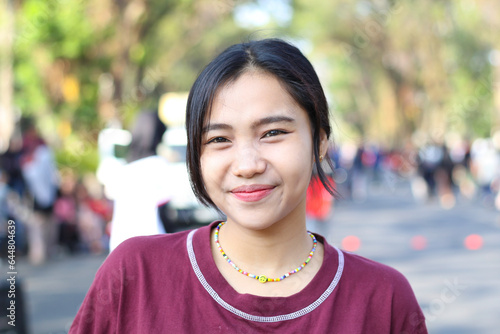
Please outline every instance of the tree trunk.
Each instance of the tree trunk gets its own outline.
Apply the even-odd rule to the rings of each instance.
[[[494,131],[500,131],[500,47],[495,54],[495,65],[493,69],[493,81],[492,86],[494,101],[494,106],[495,112],[493,128]]]
[[[14,28],[14,13],[12,0],[0,0],[0,153],[8,149],[10,139],[14,130],[13,99],[13,54]]]

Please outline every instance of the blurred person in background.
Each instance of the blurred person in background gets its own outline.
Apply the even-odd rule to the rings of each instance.
[[[157,109],[152,110],[144,110],[139,113],[136,118],[131,132],[132,134],[132,139],[127,156],[127,161],[130,163],[145,158],[157,155],[157,146],[161,143],[163,135],[166,130],[165,124],[160,120]]]
[[[454,166],[453,168],[452,175],[453,185],[458,189],[458,193],[468,199],[473,199],[476,189],[471,171],[471,156],[470,152],[471,146],[468,140],[463,140],[462,139],[455,141],[450,147],[450,156]]]
[[[54,207],[54,217],[58,226],[58,241],[63,250],[75,255],[79,248],[80,237],[78,227],[77,212],[76,183],[76,177],[70,169],[61,174],[61,182],[58,197],[55,202]]]
[[[435,197],[437,192],[436,180],[435,175],[438,168],[443,158],[443,152],[440,147],[436,144],[432,143],[424,146],[420,148],[418,155],[418,170],[420,175],[425,182],[426,188],[426,199],[429,200]]]
[[[351,192],[352,199],[358,202],[363,202],[366,198],[368,194],[368,177],[367,172],[368,168],[367,163],[365,146],[363,141],[358,143],[351,170],[352,179],[351,186]]]
[[[16,250],[18,254],[25,254],[27,250],[26,231],[26,219],[27,215],[19,214],[20,211],[27,211],[24,207],[24,197],[26,193],[26,185],[22,173],[21,167],[22,147],[23,145],[21,136],[17,131],[14,136],[10,139],[9,146],[6,152],[0,155],[0,169],[2,172],[2,195],[0,201],[5,221],[6,222],[11,219],[16,221]]]
[[[453,178],[453,171],[455,167],[455,164],[450,155],[450,151],[447,144],[443,143],[440,147],[442,156],[436,169],[435,173],[436,185],[437,193],[439,197],[440,205],[444,208],[449,209],[454,207],[456,201],[454,191],[455,186]]]
[[[348,198],[353,198],[352,189],[353,191],[353,163],[356,155],[357,149],[356,145],[351,142],[343,142],[335,152],[334,155],[338,162],[336,165],[336,171],[335,175],[337,179],[336,182],[337,187],[343,187],[337,190],[343,195]],[[342,179],[338,178],[342,177]]]
[[[495,186],[495,182],[500,176],[500,150],[496,150],[495,143],[491,137],[486,139],[476,139],[473,143],[471,149],[471,172],[478,186],[479,190],[478,197],[484,204],[494,203],[496,194]]]
[[[118,172],[112,186],[112,191],[115,196],[113,214],[111,223],[109,248],[110,252],[126,239],[136,236],[162,234],[167,232],[159,215],[158,208],[170,200],[172,189],[168,178],[169,162],[161,156],[157,155],[157,149],[167,128],[159,118],[157,110],[147,110],[140,113],[135,121],[132,133],[132,140],[128,157],[129,163],[121,168]]]
[[[32,203],[33,213],[28,222],[28,236],[29,250],[28,254],[32,263],[36,264],[40,264],[44,262],[52,255],[56,241],[56,227],[52,216],[53,210],[53,206],[57,196],[58,186],[58,174],[52,150],[41,137],[32,121],[28,119],[25,122],[25,127],[23,137],[23,146],[21,158],[21,168],[24,179],[26,183],[28,195]]]
[[[8,241],[8,220],[9,214],[7,204],[7,198],[9,191],[7,183],[7,176],[5,172],[0,167],[0,247],[1,245],[0,253],[0,257],[3,261],[3,259],[7,259],[8,253],[8,249],[7,245]]]
[[[0,168],[0,218],[3,222],[3,220],[7,220],[8,214],[7,202],[7,198],[9,190],[7,182],[7,176],[5,171]]]
[[[6,174],[7,184],[12,191],[13,191],[20,197],[24,196],[26,185],[23,176],[21,165],[21,159],[23,152],[23,142],[21,136],[16,133],[10,140],[9,146],[7,151],[0,155],[0,168],[3,169]]]
[[[109,241],[106,237],[106,224],[110,221],[112,213],[112,207],[108,200],[104,198],[101,186],[93,175],[87,175],[76,183],[75,189],[76,205],[76,216],[78,227],[78,234],[83,250],[95,254],[100,254],[107,250]]]

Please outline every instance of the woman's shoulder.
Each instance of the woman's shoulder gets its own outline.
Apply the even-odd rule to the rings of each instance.
[[[344,259],[344,274],[357,282],[363,282],[363,284],[390,287],[398,290],[401,288],[405,289],[410,287],[408,280],[403,274],[396,269],[390,266],[367,258],[353,253],[343,251]]]
[[[345,305],[350,311],[351,320],[359,316],[360,322],[365,321],[365,331],[380,333],[384,332],[405,333],[427,333],[425,326],[425,318],[409,282],[403,274],[394,268],[387,265],[356,254],[336,249],[339,257],[339,267],[341,271],[341,277],[337,285],[335,299],[338,305]]]
[[[116,250],[124,248],[127,249],[143,250],[148,250],[160,248],[162,249],[167,248],[174,247],[181,243],[185,244],[187,236],[190,230],[180,232],[161,234],[152,235],[144,236],[138,236],[132,237],[126,240],[119,245]]]
[[[119,265],[123,267],[137,266],[137,262],[141,262],[141,266],[150,262],[157,262],[161,260],[161,262],[175,260],[175,257],[179,257],[186,253],[186,239],[190,231],[184,231],[180,232],[145,236],[136,236],[128,239],[119,244],[108,256],[106,260],[109,264]]]

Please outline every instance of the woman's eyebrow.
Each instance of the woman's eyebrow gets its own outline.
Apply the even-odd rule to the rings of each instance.
[[[252,123],[251,127],[254,129],[264,125],[275,123],[284,122],[291,123],[295,123],[296,120],[294,118],[287,116],[268,116],[270,117],[265,117],[256,121]],[[230,130],[234,128],[230,125],[225,123],[211,123],[206,126],[202,128],[202,133],[206,133],[210,131],[217,130]]]
[[[202,129],[202,133],[206,133],[210,131],[223,129],[224,130],[228,130],[233,128],[231,125],[223,123],[209,123],[208,125],[203,127]]]
[[[252,123],[252,128],[256,128],[260,126],[269,124],[274,123],[286,122],[287,123],[295,123],[296,120],[294,118],[287,116],[270,116],[257,120],[256,122]]]

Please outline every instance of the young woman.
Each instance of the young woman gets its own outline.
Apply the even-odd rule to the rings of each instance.
[[[312,234],[306,230],[306,192],[314,169],[325,187],[333,194],[333,190],[320,164],[326,154],[330,132],[327,103],[321,86],[313,67],[297,48],[281,40],[268,39],[234,45],[223,52],[206,67],[195,82],[189,96],[186,121],[189,141],[188,166],[194,192],[204,204],[216,206],[228,219],[196,230],[166,235],[131,238],[114,250],[99,270],[69,333],[411,333],[426,333],[424,317],[407,280],[395,270],[353,254],[345,253],[327,243],[322,236]]]

